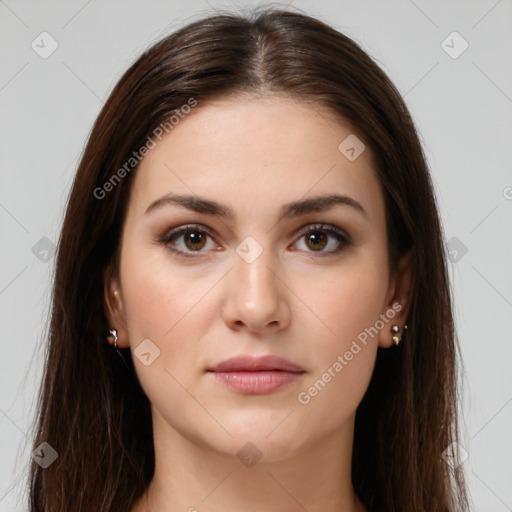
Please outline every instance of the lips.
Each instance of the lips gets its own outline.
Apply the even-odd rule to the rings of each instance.
[[[250,356],[239,356],[226,360],[207,370],[208,373],[214,376],[217,382],[235,391],[245,394],[253,395],[270,393],[298,380],[305,372],[301,367],[281,357],[268,355],[259,358],[255,358]]]
[[[208,371],[217,372],[230,372],[237,371],[242,372],[265,371],[265,370],[269,371],[273,370],[284,371],[295,373],[300,373],[304,372],[303,368],[283,358],[271,355],[268,355],[257,358],[249,356],[239,356],[228,359],[220,363],[213,367],[208,369]]]

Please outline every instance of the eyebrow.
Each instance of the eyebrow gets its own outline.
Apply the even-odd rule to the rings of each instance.
[[[285,218],[293,218],[313,212],[323,211],[328,209],[335,205],[345,205],[353,208],[368,219],[368,215],[366,211],[360,203],[352,198],[347,196],[336,194],[331,194],[312,197],[284,204],[280,212],[280,219]],[[215,201],[194,195],[182,195],[169,193],[153,201],[148,207],[145,212],[145,215],[160,208],[165,205],[178,205],[198,213],[206,214],[221,217],[227,219],[235,219],[235,214],[230,208]]]

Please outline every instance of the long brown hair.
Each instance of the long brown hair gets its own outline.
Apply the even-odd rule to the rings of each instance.
[[[375,155],[376,171],[385,193],[390,259],[393,264],[410,249],[416,277],[404,341],[391,349],[379,349],[373,377],[356,414],[352,468],[353,485],[361,501],[372,511],[440,512],[468,510],[468,500],[462,468],[448,466],[441,454],[459,438],[457,370],[459,361],[443,237],[431,181],[419,138],[404,101],[385,73],[353,40],[320,21],[290,10],[262,9],[243,15],[228,13],[215,15],[193,22],[153,45],[122,76],[102,109],[92,129],[71,189],[58,247],[45,366],[34,427],[34,449],[46,441],[59,455],[47,469],[32,461],[30,480],[30,512],[100,512],[128,510],[149,485],[155,468],[150,404],[136,377],[129,349],[123,350],[128,370],[105,339],[109,327],[103,311],[104,271],[115,260],[135,166],[127,169],[125,164],[155,130],[192,99],[198,102],[234,94],[283,94],[325,106],[356,129]],[[111,177],[124,166],[126,172],[114,184]]]

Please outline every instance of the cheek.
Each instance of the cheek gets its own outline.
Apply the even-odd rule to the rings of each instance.
[[[128,240],[123,250],[121,265],[121,278],[124,303],[130,339],[134,341],[145,338],[153,338],[162,342],[173,338],[174,333],[185,325],[187,315],[200,305],[201,299],[208,289],[209,276],[191,275],[191,270],[172,262],[170,257],[165,250],[151,246],[138,248]]]
[[[388,285],[389,275],[387,269],[387,258],[382,256],[380,249],[369,245],[349,255],[339,266],[328,273],[310,279],[300,276],[296,288],[314,313],[320,318],[325,326],[324,335],[320,337],[320,345],[325,348],[325,353],[332,355],[332,351],[341,350],[366,329],[374,325],[384,311],[386,297],[388,292]]]
[[[328,328],[324,330],[325,335],[315,337],[314,369],[297,396],[299,406],[308,412],[304,417],[307,422],[314,423],[318,417],[325,419],[324,428],[335,428],[355,411],[366,391],[373,372],[378,344],[378,335],[381,330],[389,329],[392,318],[382,317],[388,282],[387,261],[378,251],[359,252],[357,256],[337,272],[333,272],[328,282],[328,287],[313,293],[314,287],[304,287],[303,292]]]
[[[314,366],[310,374],[296,394],[296,400],[305,424],[304,428],[314,431],[323,432],[337,429],[355,412],[367,389],[373,372],[378,345],[378,339],[369,328],[373,327],[378,318],[377,308],[369,302],[363,302],[364,307],[356,303],[357,296],[353,296],[354,300],[347,302],[348,309],[341,309],[342,304],[338,303],[337,314],[333,312],[331,324],[336,336],[315,339]]]
[[[127,246],[123,253],[121,265],[121,280],[128,335],[132,352],[137,358],[137,348],[142,341],[148,339],[158,348],[159,356],[151,366],[156,365],[177,373],[177,378],[187,370],[194,370],[199,352],[199,340],[202,336],[202,326],[208,323],[209,317],[204,305],[206,301],[202,300],[212,286],[213,276],[192,276],[191,270],[171,263],[165,251],[153,248],[137,249]],[[135,367],[143,381],[146,376],[145,367],[134,358]]]
[[[136,373],[141,386],[157,411],[166,416],[169,423],[176,421],[170,411],[180,410],[180,417],[187,418],[199,414],[196,404],[185,391],[201,372],[197,362],[201,354],[201,347],[199,341],[202,336],[202,325],[206,325],[210,320],[202,299],[214,283],[213,278],[192,276],[191,272],[170,263],[164,251],[144,249],[135,249],[127,246],[123,251],[121,266],[121,274],[122,290],[129,340]],[[144,345],[144,352],[151,355],[147,358],[138,358]],[[148,346],[148,339],[152,342]]]

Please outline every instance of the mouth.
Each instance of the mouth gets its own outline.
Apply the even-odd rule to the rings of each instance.
[[[252,395],[263,394],[267,394],[282,388],[300,379],[306,372],[299,366],[285,359],[275,356],[270,355],[257,358],[246,356],[241,356],[229,359],[211,368],[207,369],[207,373],[211,374],[217,382],[226,387],[244,394]]]

